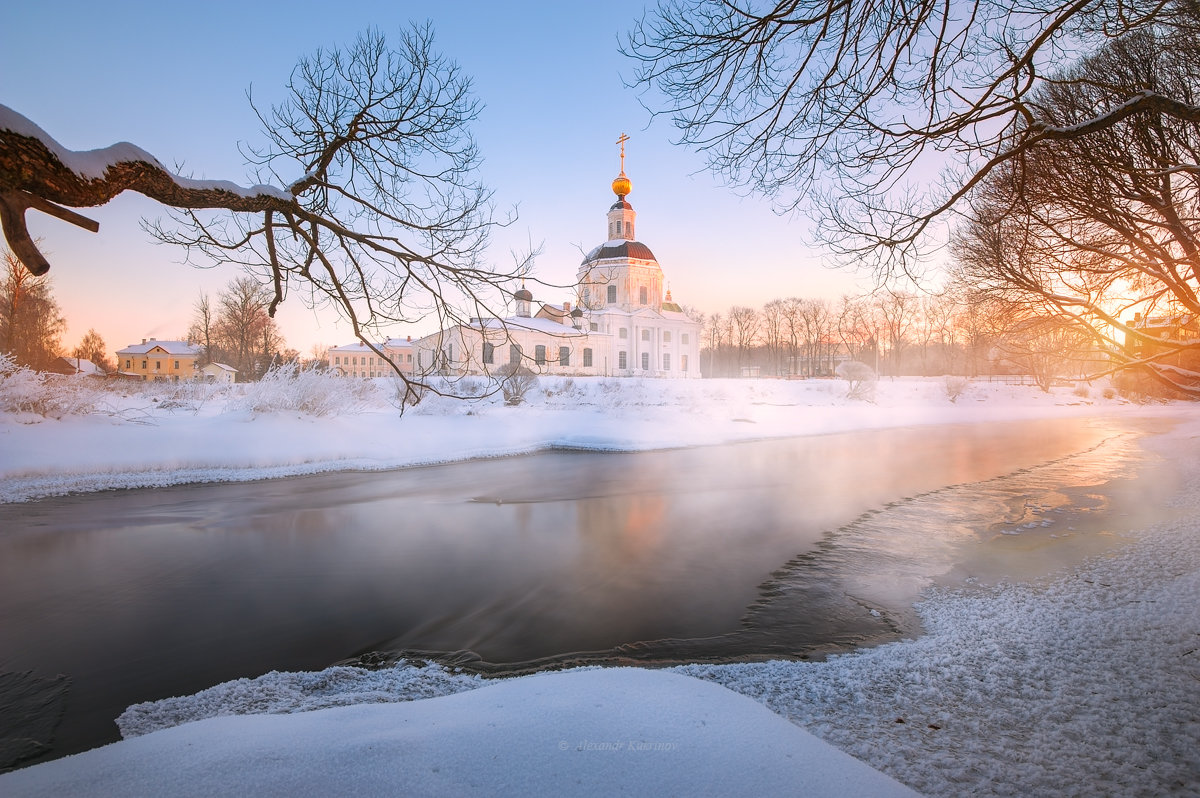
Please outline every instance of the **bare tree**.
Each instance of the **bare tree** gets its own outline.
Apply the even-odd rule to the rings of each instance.
[[[817,376],[828,371],[828,363],[823,364],[823,356],[831,356],[830,347],[832,312],[828,302],[822,299],[809,299],[801,301],[800,312],[805,358],[808,364],[809,376]]]
[[[188,331],[188,341],[201,347],[202,353],[198,365],[205,365],[215,360],[214,355],[213,329],[216,322],[209,295],[202,293],[194,306],[194,314],[192,323]]]
[[[209,360],[227,363],[237,369],[242,379],[256,379],[262,377],[282,348],[284,342],[275,322],[269,315],[270,291],[252,278],[243,276],[230,281],[226,289],[218,295],[215,308],[211,307],[206,297],[196,304],[196,315],[192,327],[194,331],[203,327],[205,312],[210,313],[208,339],[206,355]]]
[[[261,184],[248,189],[227,182],[190,180],[170,173],[151,155],[129,144],[83,155],[66,150],[32,122],[0,106],[0,220],[10,245],[31,271],[41,274],[50,266],[28,236],[23,214],[30,206],[86,226],[89,221],[65,208],[102,205],[123,191],[134,190],[177,210],[174,227],[151,224],[152,233],[205,261],[240,264],[270,288],[269,315],[296,285],[307,303],[332,305],[349,321],[356,337],[377,353],[382,326],[433,318],[444,327],[455,320],[491,316],[487,306],[510,289],[527,264],[503,273],[479,262],[489,233],[495,225],[490,192],[474,178],[480,157],[467,127],[481,109],[459,67],[435,51],[428,26],[403,30],[394,49],[377,30],[367,31],[345,50],[321,50],[299,62],[288,81],[288,97],[277,107],[256,110],[265,128],[266,144],[246,150]]]
[[[727,317],[732,334],[730,339],[736,348],[737,360],[737,373],[739,377],[747,355],[758,341],[761,327],[761,317],[755,309],[744,306],[735,306],[730,308]]]
[[[838,252],[855,257],[871,255],[881,284],[901,272],[911,273],[933,224],[949,215],[992,170],[1037,146],[1084,141],[1132,116],[1200,120],[1200,108],[1168,86],[1119,92],[1070,125],[1033,115],[1030,98],[1054,79],[1045,73],[1047,65],[1063,64],[1132,31],[1167,29],[1192,33],[1198,23],[1190,0],[1044,0],[1014,5],[1006,0],[916,0],[899,5],[881,0],[835,3],[824,0],[775,0],[735,3],[724,0],[664,0],[633,29],[622,50],[637,61],[636,84],[659,90],[682,141],[707,154],[711,167],[733,182],[765,193],[792,210],[811,197],[818,208],[824,240]],[[944,180],[928,181],[930,165],[945,165]],[[931,243],[945,241],[940,229]]]
[[[1033,146],[996,169],[971,194],[970,212],[956,234],[956,251],[965,282],[1019,310],[1015,319],[1068,319],[1112,358],[1107,368],[1098,368],[1093,376],[1123,368],[1141,369],[1165,385],[1200,397],[1200,299],[1200,168],[1200,121],[1179,120],[1167,114],[1130,116],[1082,141]],[[1133,92],[1165,91],[1188,102],[1200,100],[1200,37],[1144,31],[1126,36],[1061,75],[1061,81],[1034,94],[1032,125],[1084,125],[1098,107],[1106,107]],[[1156,328],[1134,322],[1135,317],[1161,316],[1165,322]]]
[[[71,357],[82,360],[86,360],[94,364],[104,372],[111,372],[115,370],[113,362],[108,355],[107,347],[103,339],[95,329],[90,328],[75,348],[71,351]]]
[[[765,303],[760,314],[762,342],[765,347],[769,365],[770,373],[777,376],[782,374],[782,359],[787,327],[786,314],[786,306],[784,300],[775,299]]]
[[[25,269],[14,253],[6,251],[3,258],[3,272],[0,276],[0,352],[10,354],[18,364],[37,370],[46,369],[61,353],[61,336],[67,324],[51,294],[49,277],[35,276]]]

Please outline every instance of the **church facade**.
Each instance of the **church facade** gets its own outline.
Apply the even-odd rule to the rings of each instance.
[[[650,249],[636,239],[636,213],[627,198],[633,187],[624,170],[624,151],[622,139],[621,172],[611,185],[617,199],[606,214],[606,241],[589,252],[578,267],[576,306],[540,304],[524,286],[514,293],[515,315],[502,319],[474,319],[412,342],[416,358],[415,373],[490,376],[506,366],[521,366],[541,375],[700,378],[700,324],[687,316],[665,287],[664,273]]]

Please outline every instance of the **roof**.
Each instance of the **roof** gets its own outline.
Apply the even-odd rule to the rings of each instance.
[[[610,207],[610,210],[623,209],[632,210],[631,204],[624,200],[620,199]]]
[[[55,364],[63,369],[63,373],[81,374],[86,375],[104,376],[106,373],[103,369],[88,359],[62,356],[56,359]]]
[[[215,369],[237,373],[235,372],[239,371],[235,368],[226,364],[217,362],[212,362],[205,365],[201,370]]]
[[[348,352],[361,353],[374,352],[361,342],[355,342],[350,344],[338,346],[330,347],[328,352]],[[375,345],[381,349],[403,349],[412,347],[412,342],[406,339],[393,338]]]
[[[132,345],[117,351],[117,355],[132,354],[147,354],[156,348],[160,348],[167,353],[173,355],[201,355],[201,348],[182,341],[161,341],[151,338],[140,344]]]
[[[618,258],[631,258],[645,260],[656,261],[655,256],[648,247],[640,242],[627,240],[610,240],[590,251],[581,263],[585,264],[600,260]]]

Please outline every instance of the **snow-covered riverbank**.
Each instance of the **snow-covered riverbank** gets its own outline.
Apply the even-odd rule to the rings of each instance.
[[[524,453],[553,447],[633,451],[887,427],[1108,414],[1162,415],[1174,412],[1170,406],[1137,406],[1105,395],[1103,388],[1057,388],[1049,395],[1030,387],[976,381],[951,402],[945,378],[880,380],[874,403],[849,400],[842,381],[720,380],[677,381],[591,378],[543,378],[521,407],[505,407],[498,395],[472,402],[432,396],[401,414],[390,401],[395,389],[388,380],[365,382],[318,378],[287,383],[231,386],[147,386],[144,390],[92,391],[77,402],[62,401],[58,420],[31,413],[0,413],[0,503],[73,492],[211,481],[239,481],[342,470],[391,468]],[[305,406],[317,406],[324,415],[304,413]]]
[[[190,405],[173,398],[126,397],[114,413],[52,420],[12,416],[0,423],[0,484],[8,502],[67,491],[209,479],[246,479],[341,468],[375,468],[515,453],[551,446],[640,449],[889,426],[1104,414],[1168,420],[1177,426],[1147,444],[1182,480],[1169,514],[1147,529],[1121,529],[1133,542],[1074,571],[1031,584],[931,591],[920,608],[927,635],[814,663],[786,662],[678,668],[675,673],[717,682],[758,701],[871,766],[929,795],[1200,795],[1200,559],[1199,408],[1189,405],[1140,407],[1064,388],[1049,396],[1030,388],[976,384],[952,404],[940,380],[881,381],[876,404],[848,403],[834,382],[657,382],[578,380],[544,383],[526,408],[427,400],[398,420],[394,408],[366,402],[355,414],[322,416],[256,411],[218,396]],[[47,795],[86,789],[89,794],[324,794],[342,787],[364,794],[608,794],[619,789],[656,794],[722,793],[878,794],[895,786],[876,781],[867,766],[840,757],[729,696],[637,669],[577,672],[512,680],[498,686],[433,667],[404,666],[375,673],[337,668],[318,674],[274,674],[215,687],[198,695],[133,708],[120,719],[126,742],[0,777],[0,793]],[[262,711],[303,713],[271,718],[220,718],[154,731],[197,718]],[[349,706],[407,699],[428,699],[392,708]],[[732,771],[750,774],[737,782],[704,781]]]

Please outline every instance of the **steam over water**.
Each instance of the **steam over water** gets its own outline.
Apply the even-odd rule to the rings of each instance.
[[[1057,421],[876,431],[641,454],[563,452],[384,473],[351,473],[246,484],[195,486],[77,496],[0,508],[0,709],[28,735],[50,745],[47,718],[62,717],[51,746],[55,756],[117,739],[112,719],[131,703],[198,691],[221,681],[277,670],[310,670],[368,652],[460,652],[486,670],[518,669],[554,662],[719,660],[803,656],[919,632],[911,606],[924,586],[941,581],[1028,579],[1116,544],[1135,519],[1119,515],[1148,505],[1125,500],[1141,463],[1134,432],[1081,421]]]

